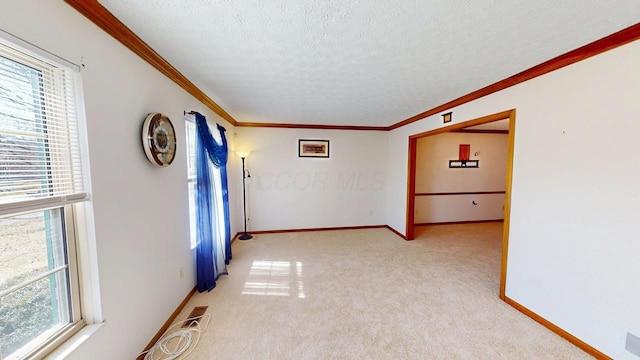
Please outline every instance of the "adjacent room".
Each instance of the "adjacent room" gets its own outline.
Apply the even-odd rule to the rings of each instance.
[[[0,359],[353,359],[541,359],[640,359],[640,271],[640,242],[637,235],[640,172],[632,157],[639,152],[640,116],[640,4],[637,0],[597,1],[400,2],[396,1],[223,2],[219,1],[5,0],[0,7]]]
[[[415,213],[414,226],[477,221],[502,221],[504,217],[504,199],[506,191],[506,177],[508,150],[508,119],[500,121],[498,126],[495,122],[446,133],[422,137],[417,140],[415,171]],[[500,128],[495,130],[485,130],[490,126]]]

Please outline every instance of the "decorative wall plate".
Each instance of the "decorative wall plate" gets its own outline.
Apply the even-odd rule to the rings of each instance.
[[[176,142],[175,130],[170,120],[166,115],[159,113],[149,113],[143,122],[142,133],[142,140],[143,146],[146,156],[153,165],[160,167],[165,167],[170,165],[175,158]]]

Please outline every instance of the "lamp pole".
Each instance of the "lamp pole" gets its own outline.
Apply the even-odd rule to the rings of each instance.
[[[246,184],[245,186],[246,178],[245,161],[245,157],[241,157],[242,163],[242,169],[243,191],[243,201],[244,223],[244,232],[243,234],[239,236],[239,240],[247,240],[252,239],[252,235],[250,235],[247,231],[247,225],[246,204]]]

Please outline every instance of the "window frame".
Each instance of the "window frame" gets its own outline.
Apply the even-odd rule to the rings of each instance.
[[[32,68],[43,73],[53,70],[45,65],[70,70],[70,76],[66,79],[75,96],[74,106],[69,109],[75,119],[66,118],[75,123],[77,134],[77,142],[80,158],[73,163],[82,168],[82,175],[85,183],[83,192],[59,196],[51,196],[47,198],[37,198],[0,204],[0,219],[20,215],[58,209],[61,214],[59,221],[62,231],[66,269],[60,271],[66,271],[66,285],[63,291],[67,292],[69,311],[69,322],[59,327],[52,327],[32,339],[22,347],[3,359],[8,360],[28,358],[41,359],[48,355],[87,325],[102,322],[97,277],[97,255],[95,249],[95,233],[92,210],[89,202],[90,186],[86,124],[84,114],[82,88],[80,76],[80,67],[0,30],[0,43],[12,49],[26,54],[43,63],[42,68],[21,62],[20,60],[5,53],[2,56],[10,61]],[[43,93],[58,93],[52,87],[43,86]],[[43,98],[42,103],[45,110],[51,108]],[[29,285],[25,284],[12,293]]]
[[[189,203],[190,239],[190,244],[192,249],[196,248],[197,244],[195,224],[195,200],[197,181],[196,147],[197,125],[195,119],[191,114],[185,117],[185,152],[187,155],[187,175],[188,189],[193,185],[193,195],[188,191]],[[211,184],[213,188],[212,192],[216,210],[213,216],[213,220],[216,225],[215,228],[218,233],[216,238],[224,240],[226,230],[224,226],[224,218],[222,194],[222,186],[221,173],[220,169],[210,166]],[[217,134],[212,134],[217,143],[222,143]]]
[[[195,198],[197,175],[196,171],[195,156],[196,156],[195,151],[197,133],[195,120],[191,118],[185,118],[185,153],[187,157],[187,178],[189,210],[190,244],[191,249],[195,249],[197,244],[195,228]],[[193,194],[191,189],[193,186]]]

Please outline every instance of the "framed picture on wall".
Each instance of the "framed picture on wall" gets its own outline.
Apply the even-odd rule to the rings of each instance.
[[[298,156],[301,157],[324,158],[329,158],[330,155],[329,150],[329,140],[317,140],[303,139],[299,139],[298,143]]]
[[[443,119],[443,123],[448,123],[452,121],[452,112],[449,112],[442,115]]]

